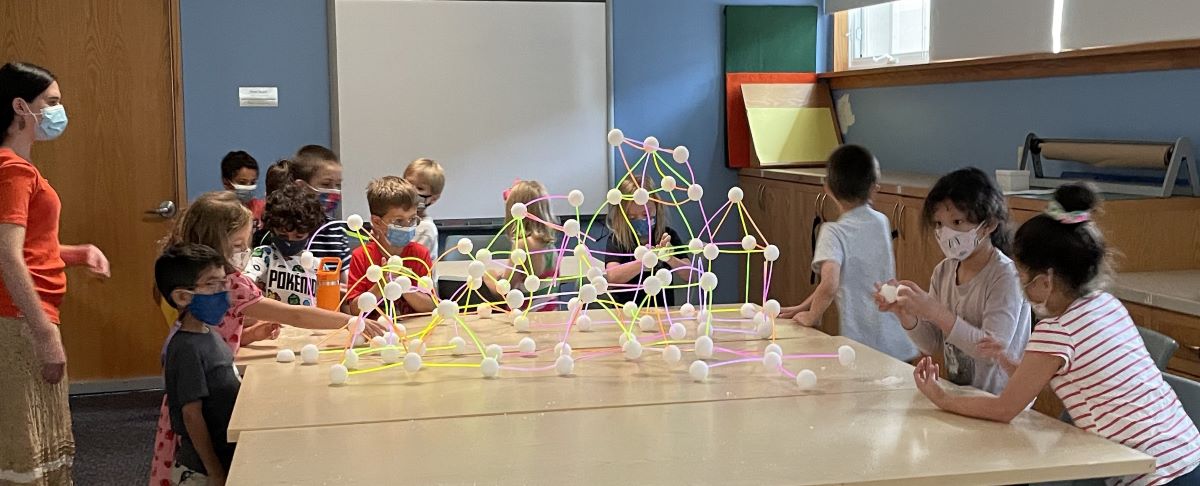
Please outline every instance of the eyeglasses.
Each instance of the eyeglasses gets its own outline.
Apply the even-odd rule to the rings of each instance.
[[[406,228],[416,227],[420,223],[420,219],[418,216],[414,216],[407,219],[397,219],[388,224],[390,226],[394,226]]]

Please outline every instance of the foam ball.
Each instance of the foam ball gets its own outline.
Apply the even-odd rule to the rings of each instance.
[[[422,366],[422,356],[416,353],[410,352],[404,358],[404,363],[403,365],[406,371],[410,373],[414,373],[420,370]]]
[[[741,203],[744,197],[744,191],[739,187],[735,186],[730,188],[727,194],[728,200],[732,203]]]
[[[708,291],[713,291],[718,284],[718,279],[715,273],[710,272],[706,272],[701,275],[700,281],[700,285],[703,290]]]
[[[315,270],[317,265],[318,261],[312,252],[305,250],[301,255],[300,262],[303,267],[308,270]]]
[[[403,258],[398,255],[393,255],[388,258],[386,265],[393,268],[398,268],[403,266]]]
[[[690,150],[685,146],[677,146],[672,152],[673,159],[678,163],[682,164],[688,161],[690,156]]]
[[[512,251],[510,255],[510,259],[516,264],[521,264],[525,262],[528,258],[528,254],[525,249],[517,248]]]
[[[388,282],[397,284],[400,288],[402,293],[407,292],[411,289],[413,284],[411,279],[406,276],[401,275],[393,278],[392,282]],[[385,288],[386,291],[386,285]]]
[[[764,257],[766,261],[771,262],[778,260],[780,253],[779,249],[776,245],[770,244],[772,245],[767,245],[764,251]]]
[[[797,386],[801,389],[806,390],[814,388],[817,382],[817,378],[814,372],[808,369],[802,369],[796,376],[796,380]]]
[[[715,260],[719,255],[719,249],[715,243],[709,243],[704,246],[703,250],[703,254],[706,259],[710,260]]]
[[[356,301],[359,312],[364,313],[369,313],[373,311],[377,308],[378,298],[370,292],[365,292],[359,296]]]
[[[486,271],[486,265],[483,261],[476,260],[469,263],[467,269],[467,273],[470,278],[482,278]]]
[[[524,295],[520,290],[516,289],[512,289],[507,292],[506,298],[506,302],[510,308],[516,309],[520,307],[524,300]]]
[[[781,305],[777,300],[773,299],[768,299],[763,305],[763,311],[766,315],[766,317],[773,319],[779,315],[781,311]]]
[[[692,362],[689,368],[689,373],[692,379],[697,382],[705,382],[709,376],[709,366],[705,361],[697,360]]]
[[[433,289],[433,282],[431,277],[427,276],[423,276],[418,279],[418,283],[420,287],[427,289]]]
[[[349,375],[349,371],[346,366],[339,364],[333,364],[330,369],[330,381],[331,385],[343,385],[348,381]]]
[[[530,327],[530,323],[528,317],[524,315],[520,315],[515,318],[513,322],[515,328],[517,332],[528,332]]]
[[[276,357],[277,362],[282,363],[292,363],[295,359],[295,353],[290,349],[285,348],[278,351]]]
[[[352,345],[354,347],[359,347],[367,344],[367,340],[364,334],[358,334],[354,335]]]
[[[524,219],[528,213],[528,209],[526,203],[516,202],[511,205],[510,210],[513,219],[518,220]]]
[[[453,348],[452,353],[454,355],[460,355],[465,354],[467,344],[464,338],[456,336],[451,338],[449,342]]]
[[[357,214],[352,214],[346,219],[346,223],[349,230],[355,232],[362,230],[364,224],[364,220],[362,216]]]
[[[580,287],[578,294],[580,301],[585,304],[590,304],[596,302],[598,295],[598,291],[594,284],[585,284]]]
[[[357,353],[352,349],[345,350],[343,363],[347,368],[352,369],[357,368],[359,361],[359,357]]]
[[[580,234],[580,222],[576,219],[572,218],[567,220],[563,225],[566,236],[571,237],[578,237]]]
[[[607,136],[607,140],[609,144],[613,146],[618,146],[622,144],[625,138],[623,133],[621,130],[614,128],[608,132]]]
[[[629,341],[629,334],[622,332],[619,336],[618,343],[619,345],[622,349],[623,350],[625,346]]]
[[[623,348],[625,356],[627,360],[635,360],[641,357],[643,350],[642,344],[637,340],[629,340]]]
[[[458,304],[456,301],[448,299],[443,299],[438,303],[437,308],[440,315],[445,319],[449,319],[458,314],[460,309]]]
[[[646,138],[643,142],[643,147],[645,151],[650,152],[658,150],[660,148],[660,144],[659,140],[655,137],[651,136]]]
[[[316,364],[319,357],[319,348],[314,344],[309,343],[301,348],[301,358],[303,364]]]
[[[854,349],[847,345],[843,345],[838,348],[838,362],[844,366],[849,367],[853,365],[856,359],[856,353]]]
[[[773,333],[773,327],[770,322],[764,321],[756,323],[755,328],[756,333],[757,337],[762,339],[766,339],[771,337]]]
[[[644,332],[649,332],[653,331],[657,328],[657,324],[655,320],[652,316],[647,315],[643,315],[638,321],[639,329]]]
[[[707,359],[713,357],[714,345],[712,338],[706,335],[698,336],[694,346],[696,355],[702,359]]]
[[[590,281],[604,276],[604,271],[597,266],[593,266],[586,271],[586,278]]]
[[[658,266],[659,262],[659,258],[656,252],[652,251],[647,251],[640,260],[643,266],[648,269],[652,269]]]
[[[741,245],[744,250],[749,251],[754,249],[757,245],[757,241],[754,235],[745,235],[741,241]]]
[[[587,246],[581,243],[575,246],[573,250],[573,254],[578,260],[583,261],[587,260],[589,254],[589,250]]]
[[[663,283],[664,287],[670,285],[673,279],[673,272],[666,268],[662,268],[657,271],[654,276]]]
[[[383,277],[383,271],[381,267],[377,265],[370,265],[367,270],[365,274],[366,278],[371,282],[375,283],[380,281]]]
[[[503,348],[498,344],[492,344],[486,345],[485,352],[485,356],[498,360],[502,357],[503,353]]]
[[[680,309],[681,314],[686,317],[690,317],[695,315],[696,311],[695,306],[689,302],[682,305]]]
[[[754,316],[756,311],[754,304],[750,303],[744,303],[740,308],[740,313],[742,317],[746,318],[750,318]]]
[[[555,345],[555,355],[570,355],[572,351],[570,344],[564,342],[560,342]]]
[[[782,359],[781,355],[773,353],[768,353],[763,356],[762,365],[767,372],[776,373],[782,364]]]
[[[521,339],[518,343],[518,349],[520,353],[525,354],[531,354],[535,352],[536,348],[536,344],[534,340],[530,337],[526,337]]]
[[[664,361],[669,365],[674,365],[680,361],[682,357],[682,353],[679,347],[674,345],[669,345],[664,348],[663,355]]]
[[[624,303],[622,309],[624,314],[628,317],[632,317],[637,314],[638,309],[638,305],[631,301]]]
[[[676,322],[672,323],[668,331],[668,334],[671,340],[678,340],[683,339],[686,335],[686,327],[682,323]]]
[[[677,182],[675,178],[671,176],[664,176],[660,183],[660,187],[664,190],[669,192],[675,190],[677,187]]]
[[[481,372],[485,378],[493,378],[497,376],[500,370],[499,362],[495,358],[487,357],[481,361]]]
[[[688,199],[694,201],[700,201],[702,198],[704,193],[703,188],[700,184],[692,184],[687,188]]]
[[[610,205],[616,206],[620,203],[622,198],[622,194],[618,188],[614,188],[609,190],[606,194],[606,202]]]
[[[595,279],[591,281],[591,285],[595,287],[597,294],[602,294],[607,292],[609,283],[608,283],[607,279],[602,276]]]
[[[370,339],[370,348],[381,348],[388,345],[386,336],[376,336]]]
[[[365,318],[358,316],[353,316],[348,320],[347,324],[347,328],[351,333],[355,335],[359,335],[363,333],[366,325]]]
[[[568,203],[573,207],[577,208],[581,206],[585,202],[585,197],[582,191],[576,189],[569,192],[568,195]]]
[[[394,281],[387,283],[384,287],[384,296],[386,300],[394,302],[402,297],[404,290],[399,283]]]
[[[633,201],[638,205],[646,205],[649,201],[650,197],[648,191],[644,188],[637,188],[633,194]]]
[[[706,324],[710,324],[711,319],[711,315],[707,310],[702,310],[697,313],[696,319],[698,324],[698,330],[703,334],[707,334],[705,327]]]
[[[426,350],[426,346],[422,339],[416,338],[409,341],[408,348],[410,352],[414,352],[421,355],[425,354]]]
[[[492,261],[492,253],[487,248],[476,250],[475,259],[478,261],[482,262],[485,266]]]
[[[764,354],[777,354],[783,357],[783,352],[781,346],[776,343],[770,343],[765,349]]]
[[[480,289],[483,285],[483,279],[481,278],[468,277],[467,281],[467,285],[468,289],[472,290],[476,290]]]
[[[558,357],[555,362],[555,370],[559,376],[568,376],[573,372],[574,364],[574,359],[569,355],[564,354]]]
[[[634,259],[640,261],[644,258],[646,254],[651,253],[650,249],[644,246],[637,246],[633,252]]]
[[[488,318],[492,315],[493,311],[492,305],[485,304],[481,304],[477,309],[478,316],[481,318]]]
[[[578,297],[573,297],[568,300],[567,306],[567,310],[570,312],[574,312],[580,310],[582,307],[582,303]]]
[[[580,315],[575,322],[576,328],[582,332],[590,332],[593,330],[591,317],[585,314],[586,315]]]
[[[538,291],[541,287],[541,280],[538,276],[534,275],[530,275],[526,277],[524,282],[525,288],[532,294]]]
[[[880,289],[880,294],[887,303],[895,303],[898,298],[898,286],[890,284],[884,284]]]
[[[394,363],[400,360],[400,355],[401,349],[393,347],[382,349],[381,354],[381,358],[384,364],[389,364]]]
[[[663,290],[663,285],[661,280],[654,276],[650,276],[645,279],[643,283],[643,287],[644,291],[647,296],[654,296]]]
[[[511,283],[506,279],[497,279],[496,284],[497,292],[501,294],[506,294],[510,293],[511,289]]]
[[[406,328],[404,325],[398,323],[394,325],[394,326],[396,330],[396,333],[401,336],[406,336],[407,333]],[[393,345],[396,343],[388,343]]]

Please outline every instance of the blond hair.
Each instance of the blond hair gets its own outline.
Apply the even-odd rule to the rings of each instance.
[[[393,208],[398,208],[405,210],[416,206],[417,196],[416,188],[404,178],[393,176],[386,176],[372,180],[367,187],[367,198],[369,210],[372,215],[382,217]]]
[[[612,233],[612,237],[622,248],[632,248],[636,246],[657,243],[653,241],[639,241],[628,221],[628,210],[637,204],[630,200],[624,200],[619,208],[609,211],[606,218],[606,225]],[[618,185],[617,189],[625,196],[631,196],[639,188],[645,188],[649,193],[658,189],[657,184],[652,178],[635,178],[631,175],[627,175]],[[655,206],[656,213],[654,226],[651,230],[650,238],[664,233],[666,229],[666,214],[661,209],[658,202],[651,200],[646,206]]]
[[[202,194],[184,211],[166,242],[166,247],[187,243],[205,245],[219,252],[228,259],[233,245],[230,239],[231,234],[251,224],[252,214],[230,190]]]
[[[529,215],[535,216],[543,221],[538,221],[531,218],[524,219],[522,223],[524,230],[524,237],[532,238],[545,244],[551,243],[555,240],[554,232],[545,222],[553,222],[553,216],[551,212],[547,189],[538,181],[518,181],[510,188],[508,196],[505,202],[505,220],[506,224],[512,220],[511,207],[516,203],[526,204]],[[507,227],[507,233],[514,241],[521,236],[517,231],[517,224],[513,223]],[[540,198],[538,202],[530,202]],[[514,248],[519,246],[514,244]]]
[[[403,175],[405,179],[412,179],[429,186],[433,196],[437,196],[443,193],[445,182],[445,176],[444,171],[440,164],[434,160],[426,158],[420,158],[411,162],[407,167]]]

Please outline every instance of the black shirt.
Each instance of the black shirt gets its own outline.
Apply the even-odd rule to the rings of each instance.
[[[633,253],[635,248],[620,245],[614,236],[610,234],[606,246],[605,265],[612,263],[622,264],[634,261]],[[613,300],[619,303],[624,303],[632,301],[640,305],[645,297],[643,291],[639,289],[635,292],[631,292],[622,287],[612,287],[609,292],[612,292]],[[636,277],[628,282],[610,282],[610,284],[634,284],[652,275],[660,268],[670,269],[664,258],[654,270],[643,269],[641,278]],[[670,238],[670,246],[677,247],[683,244],[678,234],[668,226],[664,231]],[[661,294],[667,306],[674,306],[675,302],[673,289],[664,289]],[[657,243],[661,238],[661,234],[653,237],[650,241]],[[675,274],[675,280],[679,279],[681,275]]]
[[[240,386],[240,380],[233,366],[233,357],[228,347],[215,331],[200,333],[178,330],[167,345],[164,366],[164,378],[172,430],[180,437],[180,447],[176,450],[175,460],[190,469],[200,472],[205,472],[202,461],[188,435],[182,413],[183,405],[200,400],[203,415],[216,454],[227,473],[231,464],[235,446],[227,441],[227,429]]]

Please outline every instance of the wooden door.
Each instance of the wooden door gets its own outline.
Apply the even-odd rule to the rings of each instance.
[[[81,270],[68,270],[68,289],[61,317],[71,381],[119,379],[160,375],[159,354],[168,328],[152,297],[153,262],[158,252],[158,241],[169,231],[169,220],[145,213],[167,200],[182,204],[183,157],[177,0],[1,0],[0,7],[0,47],[5,61],[18,60],[39,64],[56,74],[70,119],[69,127],[59,140],[34,144],[32,161],[62,197],[61,240],[64,244],[93,243],[106,252],[112,266],[112,279],[100,282]]]

